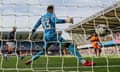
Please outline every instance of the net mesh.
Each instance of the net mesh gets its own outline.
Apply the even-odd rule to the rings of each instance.
[[[120,0],[111,0],[107,1],[101,0],[92,0],[93,3],[91,3],[87,0],[85,2],[85,3],[79,0],[70,0],[72,1],[64,0],[0,0],[0,47],[1,61],[0,68],[0,72],[65,72],[69,71],[82,72],[97,72],[102,71],[101,68],[103,68],[105,72],[113,72],[111,71],[119,72],[119,69],[112,69],[115,68],[120,68],[120,65],[118,61],[119,59],[120,52],[119,45],[112,46],[107,48],[103,46],[102,47],[102,56],[97,58],[93,52],[93,48],[86,47],[88,48],[86,49],[79,49],[79,51],[86,59],[97,62],[98,65],[94,66],[86,67],[82,66],[80,61],[67,50],[67,55],[63,55],[63,49],[61,46],[61,42],[57,41],[55,42],[59,43],[59,51],[54,51],[55,55],[50,55],[51,53],[51,49],[53,49],[56,47],[52,46],[50,47],[47,53],[46,51],[44,56],[43,54],[39,60],[33,61],[31,65],[25,65],[24,62],[32,57],[37,51],[42,49],[43,48],[43,44],[46,43],[43,37],[43,32],[40,30],[44,30],[40,27],[39,26],[38,32],[31,38],[30,39],[32,27],[41,16],[41,15],[45,14],[47,6],[51,4],[55,5],[55,8],[56,16],[60,18],[64,18],[73,17],[75,22],[76,23],[86,18],[99,11],[100,11],[110,5],[108,5],[108,4],[112,5],[113,3],[118,1]],[[71,32],[69,32],[69,38],[71,40],[65,43],[71,43],[75,44],[74,46],[76,49],[76,45],[80,46],[90,44],[90,42],[86,39],[88,36],[87,32],[85,28],[81,23],[81,25],[79,29],[83,32],[83,34],[79,34],[75,33],[71,30]],[[9,31],[11,30],[13,26],[17,26],[17,30],[19,30],[15,35],[16,49],[15,54],[8,56],[8,60],[6,61],[5,62],[4,57],[7,52],[6,53],[7,48],[6,44]],[[111,29],[111,40],[115,40],[115,39],[120,37],[120,33],[114,33]],[[65,28],[69,25],[58,25],[57,30],[58,30],[57,34],[59,34],[59,32],[64,32],[64,29],[60,29],[59,27]],[[105,12],[103,10],[103,15],[106,26],[110,27],[109,26],[109,22],[110,22],[109,18],[108,18],[104,16]],[[17,50],[21,51],[22,55],[25,55],[25,59],[21,60],[20,61],[20,57],[16,54]],[[118,15],[116,9],[114,9],[115,18],[116,20],[120,20]],[[95,19],[93,23],[94,29],[95,29],[96,24],[97,24]],[[102,38],[99,35],[100,42],[103,42]],[[104,37],[105,40],[109,37]],[[86,12],[87,13],[83,13],[81,12]],[[112,17],[110,17],[111,19],[112,21]],[[73,50],[76,51],[76,50],[77,49]],[[53,42],[52,40],[51,43]]]

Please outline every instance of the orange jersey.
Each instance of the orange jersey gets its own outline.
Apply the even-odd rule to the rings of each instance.
[[[94,48],[100,48],[100,47],[98,43],[99,42],[92,42],[93,49]]]
[[[91,42],[93,42],[97,41],[98,43],[99,39],[98,36],[93,36],[90,38]]]
[[[94,48],[100,48],[99,43],[98,45],[99,40],[98,36],[92,36],[90,40],[91,40],[93,47]]]

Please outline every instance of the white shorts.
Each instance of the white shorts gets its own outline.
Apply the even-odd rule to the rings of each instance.
[[[12,48],[15,48],[16,46],[14,42],[7,42],[6,44]]]

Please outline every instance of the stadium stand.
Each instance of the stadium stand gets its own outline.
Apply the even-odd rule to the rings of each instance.
[[[90,55],[94,54],[92,45],[90,41],[86,40],[94,31],[95,33],[95,26],[99,24],[104,24],[108,26],[109,26],[109,27],[111,30],[111,34],[108,35],[104,37],[99,37],[101,41],[101,42],[100,46],[104,47],[101,49],[105,52],[101,54],[120,54],[120,20],[119,22],[120,18],[119,20],[120,16],[120,1],[118,1],[118,2],[112,5],[97,13],[79,22],[78,24],[72,25],[68,28],[66,29],[66,33],[67,32],[71,35],[72,35],[73,40],[74,40],[78,47],[77,47],[81,53],[81,54],[85,55],[92,54]]]
[[[16,41],[15,39],[17,50],[19,51],[23,51],[21,52],[25,54],[27,50],[30,55],[30,51],[34,52],[32,53],[34,54],[40,50],[44,49],[43,48],[44,43],[43,38],[43,32],[41,31],[36,32],[33,36],[31,36],[30,40],[31,38],[31,42],[28,38],[30,31],[18,31],[16,34]],[[6,44],[9,32],[10,31],[6,31],[2,32],[2,35],[0,35],[1,38],[0,43],[0,47],[2,52],[5,53],[7,52],[7,45]],[[50,46],[50,48],[48,48],[48,51],[52,52],[53,53],[55,54],[53,55],[57,54],[58,56],[59,52],[59,48],[58,47]],[[61,34],[61,31],[58,31],[59,34]]]
[[[89,35],[95,31],[94,29],[95,25],[102,24],[108,25],[112,32],[113,33],[105,37],[101,37],[101,39],[103,43],[103,46],[105,43],[105,46],[109,46],[110,44],[114,44],[114,42],[117,42],[115,41],[119,42],[120,36],[120,24],[119,26],[120,22],[119,24],[120,13],[119,15],[120,9],[120,2],[118,2],[114,4],[109,7],[108,7],[101,11],[85,19],[78,23],[79,24],[71,25],[67,30],[66,28],[66,32],[70,33],[70,35],[72,31],[72,36],[74,39],[74,40],[77,44],[79,49],[81,48],[85,48],[92,47],[92,44],[91,46],[90,41],[86,40],[85,40]],[[118,44],[120,43],[118,43],[116,43]]]

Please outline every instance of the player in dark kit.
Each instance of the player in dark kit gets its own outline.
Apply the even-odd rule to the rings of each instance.
[[[14,26],[12,31],[9,33],[7,43],[6,41],[8,53],[9,55],[13,53],[16,53],[19,57],[20,55],[19,51],[16,50],[16,44],[15,39],[16,31],[16,27]],[[8,58],[7,54],[5,54],[4,59],[7,60],[8,60]],[[22,55],[20,58],[21,59],[23,59]]]

